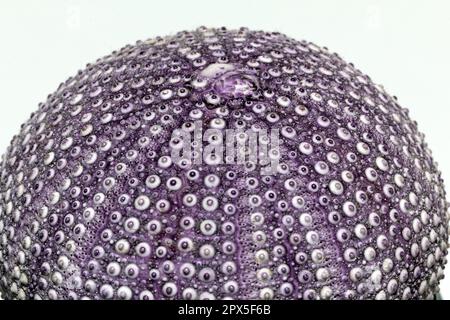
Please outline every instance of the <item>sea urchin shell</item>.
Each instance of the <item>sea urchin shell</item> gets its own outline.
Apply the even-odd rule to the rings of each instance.
[[[431,299],[437,291],[446,260],[448,229],[447,205],[442,180],[421,133],[404,108],[371,79],[330,51],[305,41],[296,41],[279,33],[200,28],[192,32],[181,32],[169,37],[160,37],[125,47],[95,62],[61,85],[22,127],[4,156],[1,167],[0,196],[0,287],[5,299]],[[220,147],[207,156],[203,150],[223,145],[225,129],[242,143],[236,153],[250,155],[248,144],[253,133],[277,132],[277,149],[267,136],[257,136],[258,156],[268,147],[267,163],[277,162],[269,173],[258,157],[238,163]],[[173,150],[192,146],[194,150],[180,160],[173,156]]]

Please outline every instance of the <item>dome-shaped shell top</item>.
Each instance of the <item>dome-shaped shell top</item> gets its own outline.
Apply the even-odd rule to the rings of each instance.
[[[296,41],[282,34],[257,31],[200,28],[192,32],[180,32],[173,36],[153,39],[123,48],[87,67],[61,85],[24,124],[4,156],[0,171],[0,287],[6,299],[281,299],[409,299],[432,298],[437,291],[446,260],[448,229],[447,206],[442,180],[421,133],[398,102],[357,69],[329,51],[306,41]],[[225,139],[232,138],[235,154],[223,149]],[[173,151],[193,147],[180,159]],[[258,150],[254,159],[250,145],[254,136]],[[243,163],[233,159],[244,155]]]

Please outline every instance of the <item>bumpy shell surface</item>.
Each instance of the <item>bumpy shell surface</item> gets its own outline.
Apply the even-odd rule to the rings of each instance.
[[[421,133],[398,102],[357,69],[326,49],[305,41],[296,41],[281,34],[257,31],[200,28],[192,32],[180,32],[173,36],[153,39],[125,47],[91,64],[61,85],[21,128],[20,133],[14,137],[2,161],[0,188],[0,287],[5,299],[398,299],[432,298],[442,277],[447,253],[447,206],[442,180]],[[279,149],[271,155],[280,161],[273,175],[262,174],[260,162],[241,164],[217,163],[218,158],[206,158],[200,163],[186,159],[177,162],[171,157],[173,147],[183,142],[172,136],[174,130],[185,129],[187,133],[199,120],[204,129],[279,130]]]

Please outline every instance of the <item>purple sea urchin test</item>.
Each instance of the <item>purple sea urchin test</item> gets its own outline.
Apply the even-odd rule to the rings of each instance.
[[[181,32],[171,37],[157,38],[125,47],[96,62],[63,83],[31,117],[13,139],[2,161],[0,183],[0,287],[5,299],[431,299],[437,292],[446,261],[448,232],[447,204],[442,180],[421,133],[404,108],[365,75],[336,55],[309,42],[293,40],[279,33],[200,28],[193,32]]]

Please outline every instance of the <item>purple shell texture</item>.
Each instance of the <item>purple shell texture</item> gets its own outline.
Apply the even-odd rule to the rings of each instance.
[[[94,62],[59,86],[22,126],[2,159],[0,182],[0,290],[4,299],[303,299],[432,299],[438,292],[446,261],[448,237],[448,205],[442,179],[425,141],[405,109],[378,84],[327,49],[274,32],[201,27],[197,30],[136,42]],[[206,144],[224,140],[217,134],[211,134],[190,158],[174,159],[172,149],[192,145],[173,133],[190,132],[200,122],[204,131],[234,129],[244,141],[248,140],[247,130],[274,130],[279,133],[279,147],[268,156],[279,161],[271,175],[262,171],[264,162],[226,163],[219,153],[198,161]]]

